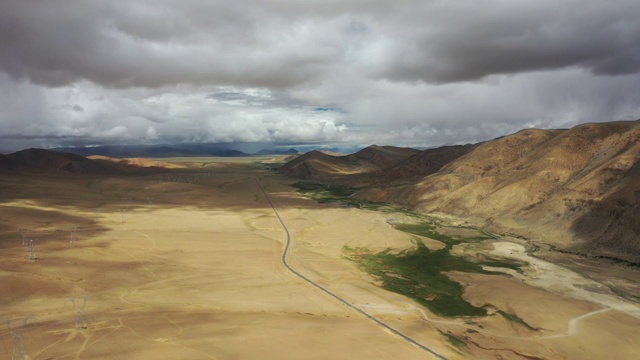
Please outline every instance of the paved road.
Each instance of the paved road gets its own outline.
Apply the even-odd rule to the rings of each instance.
[[[289,231],[273,202],[264,188],[256,177],[256,180],[263,193],[273,210],[276,216],[286,233],[286,242],[282,253],[281,260],[282,263],[287,269],[300,278],[325,293],[334,298],[346,306],[354,310],[360,314],[408,342],[416,346],[441,360],[446,360],[446,358],[429,348],[423,345],[380,320],[376,318],[327,289],[293,269],[287,262],[287,256],[290,248],[291,240],[291,236]]]

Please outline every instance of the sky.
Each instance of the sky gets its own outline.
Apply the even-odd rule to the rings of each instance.
[[[252,0],[234,1],[196,0],[107,0],[4,0],[0,2],[0,150],[6,152],[32,147],[85,146],[108,144],[234,143],[261,142],[283,145],[368,144],[426,147],[483,141],[528,128],[565,128],[588,122],[640,119],[640,0],[352,0]]]

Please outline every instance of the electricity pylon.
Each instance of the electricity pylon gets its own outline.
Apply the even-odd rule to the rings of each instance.
[[[28,259],[31,260],[37,260],[36,252],[37,248],[37,240],[31,239],[28,243],[28,250],[29,254]]]
[[[88,295],[83,296],[85,297],[79,298],[70,298],[65,302],[70,302],[72,306],[76,311],[75,325],[77,329],[86,329],[86,324],[84,318],[84,310],[87,300],[91,297]]]
[[[95,209],[93,213],[94,213],[94,222],[97,223],[98,223],[98,219],[100,218],[100,209]]]
[[[35,318],[34,316],[30,316],[20,319],[14,319],[6,321],[8,328],[13,340],[13,347],[11,360],[25,360],[27,356],[24,346],[23,341],[23,335],[27,325],[28,321]],[[20,322],[21,321],[23,325],[13,325],[12,323]]]
[[[76,245],[76,234],[79,228],[77,225],[71,225],[68,229],[70,233],[70,243],[72,246]]]
[[[119,208],[118,210],[120,214],[120,223],[124,223],[125,221],[125,215],[128,210],[128,208]]]
[[[131,204],[132,198],[125,198],[125,202],[126,204],[118,209],[118,210],[120,214],[120,223],[124,223],[125,221],[125,215],[131,206]]]
[[[22,239],[22,247],[26,250],[28,246],[28,242],[27,239],[30,229],[26,227],[22,227],[18,229],[21,233]]]

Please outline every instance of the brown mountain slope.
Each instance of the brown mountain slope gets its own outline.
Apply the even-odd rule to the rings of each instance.
[[[18,171],[37,172],[51,172],[49,171],[72,173],[103,174],[118,173],[122,171],[108,164],[101,163],[75,154],[39,149],[26,149],[6,156],[13,164],[12,170]]]
[[[164,168],[169,169],[180,168],[184,168],[186,167],[177,164],[161,161],[151,160],[143,158],[113,158],[105,156],[97,155],[94,155],[87,157],[87,158],[97,162],[107,164],[112,166],[116,166],[125,170],[128,170],[132,168]]]
[[[421,151],[415,149],[389,146],[382,146],[372,145],[361,150],[353,154],[348,155],[344,157],[346,161],[354,165],[360,165],[364,167],[373,167],[381,170],[390,168],[412,156],[419,153]]]
[[[545,241],[573,251],[621,258],[637,261],[640,257],[640,164],[640,121],[590,124],[581,125],[568,130],[524,130],[512,135],[484,143],[466,155],[446,165],[438,172],[424,178],[416,183],[388,193],[385,199],[409,205],[426,212],[440,212],[484,220],[485,224],[501,231],[511,231]]]
[[[374,145],[361,150],[353,154],[344,156],[332,156],[319,151],[311,151],[287,163],[280,168],[280,171],[288,176],[300,179],[320,181],[335,181],[343,183],[359,181],[364,177],[380,173],[385,170],[420,152],[414,149],[394,147],[390,146],[376,146]]]
[[[352,170],[348,162],[344,161],[343,157],[328,155],[322,152],[314,150],[296,158],[282,166],[279,170],[283,173],[291,177],[308,180],[324,180],[333,178],[337,176],[348,174],[357,173],[357,170]]]
[[[446,146],[438,148],[425,150],[413,155],[405,160],[397,164],[390,168],[381,175],[380,180],[384,183],[390,183],[405,182],[417,179],[434,173],[438,171],[444,166],[454,160],[468,153],[478,146],[474,144],[466,144],[468,145]]]
[[[14,170],[18,165],[16,162],[6,155],[0,154],[0,171],[4,171],[5,172]]]

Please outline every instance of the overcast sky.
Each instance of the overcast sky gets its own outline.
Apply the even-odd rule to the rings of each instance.
[[[288,144],[325,143],[430,146],[473,142],[494,138],[527,127],[549,128],[570,127],[580,123],[640,119],[640,1],[636,0],[393,0],[350,1],[340,0],[244,0],[240,1],[188,0],[110,1],[4,0],[0,2],[0,151],[18,150],[22,148],[127,143],[226,142],[269,141]]]

